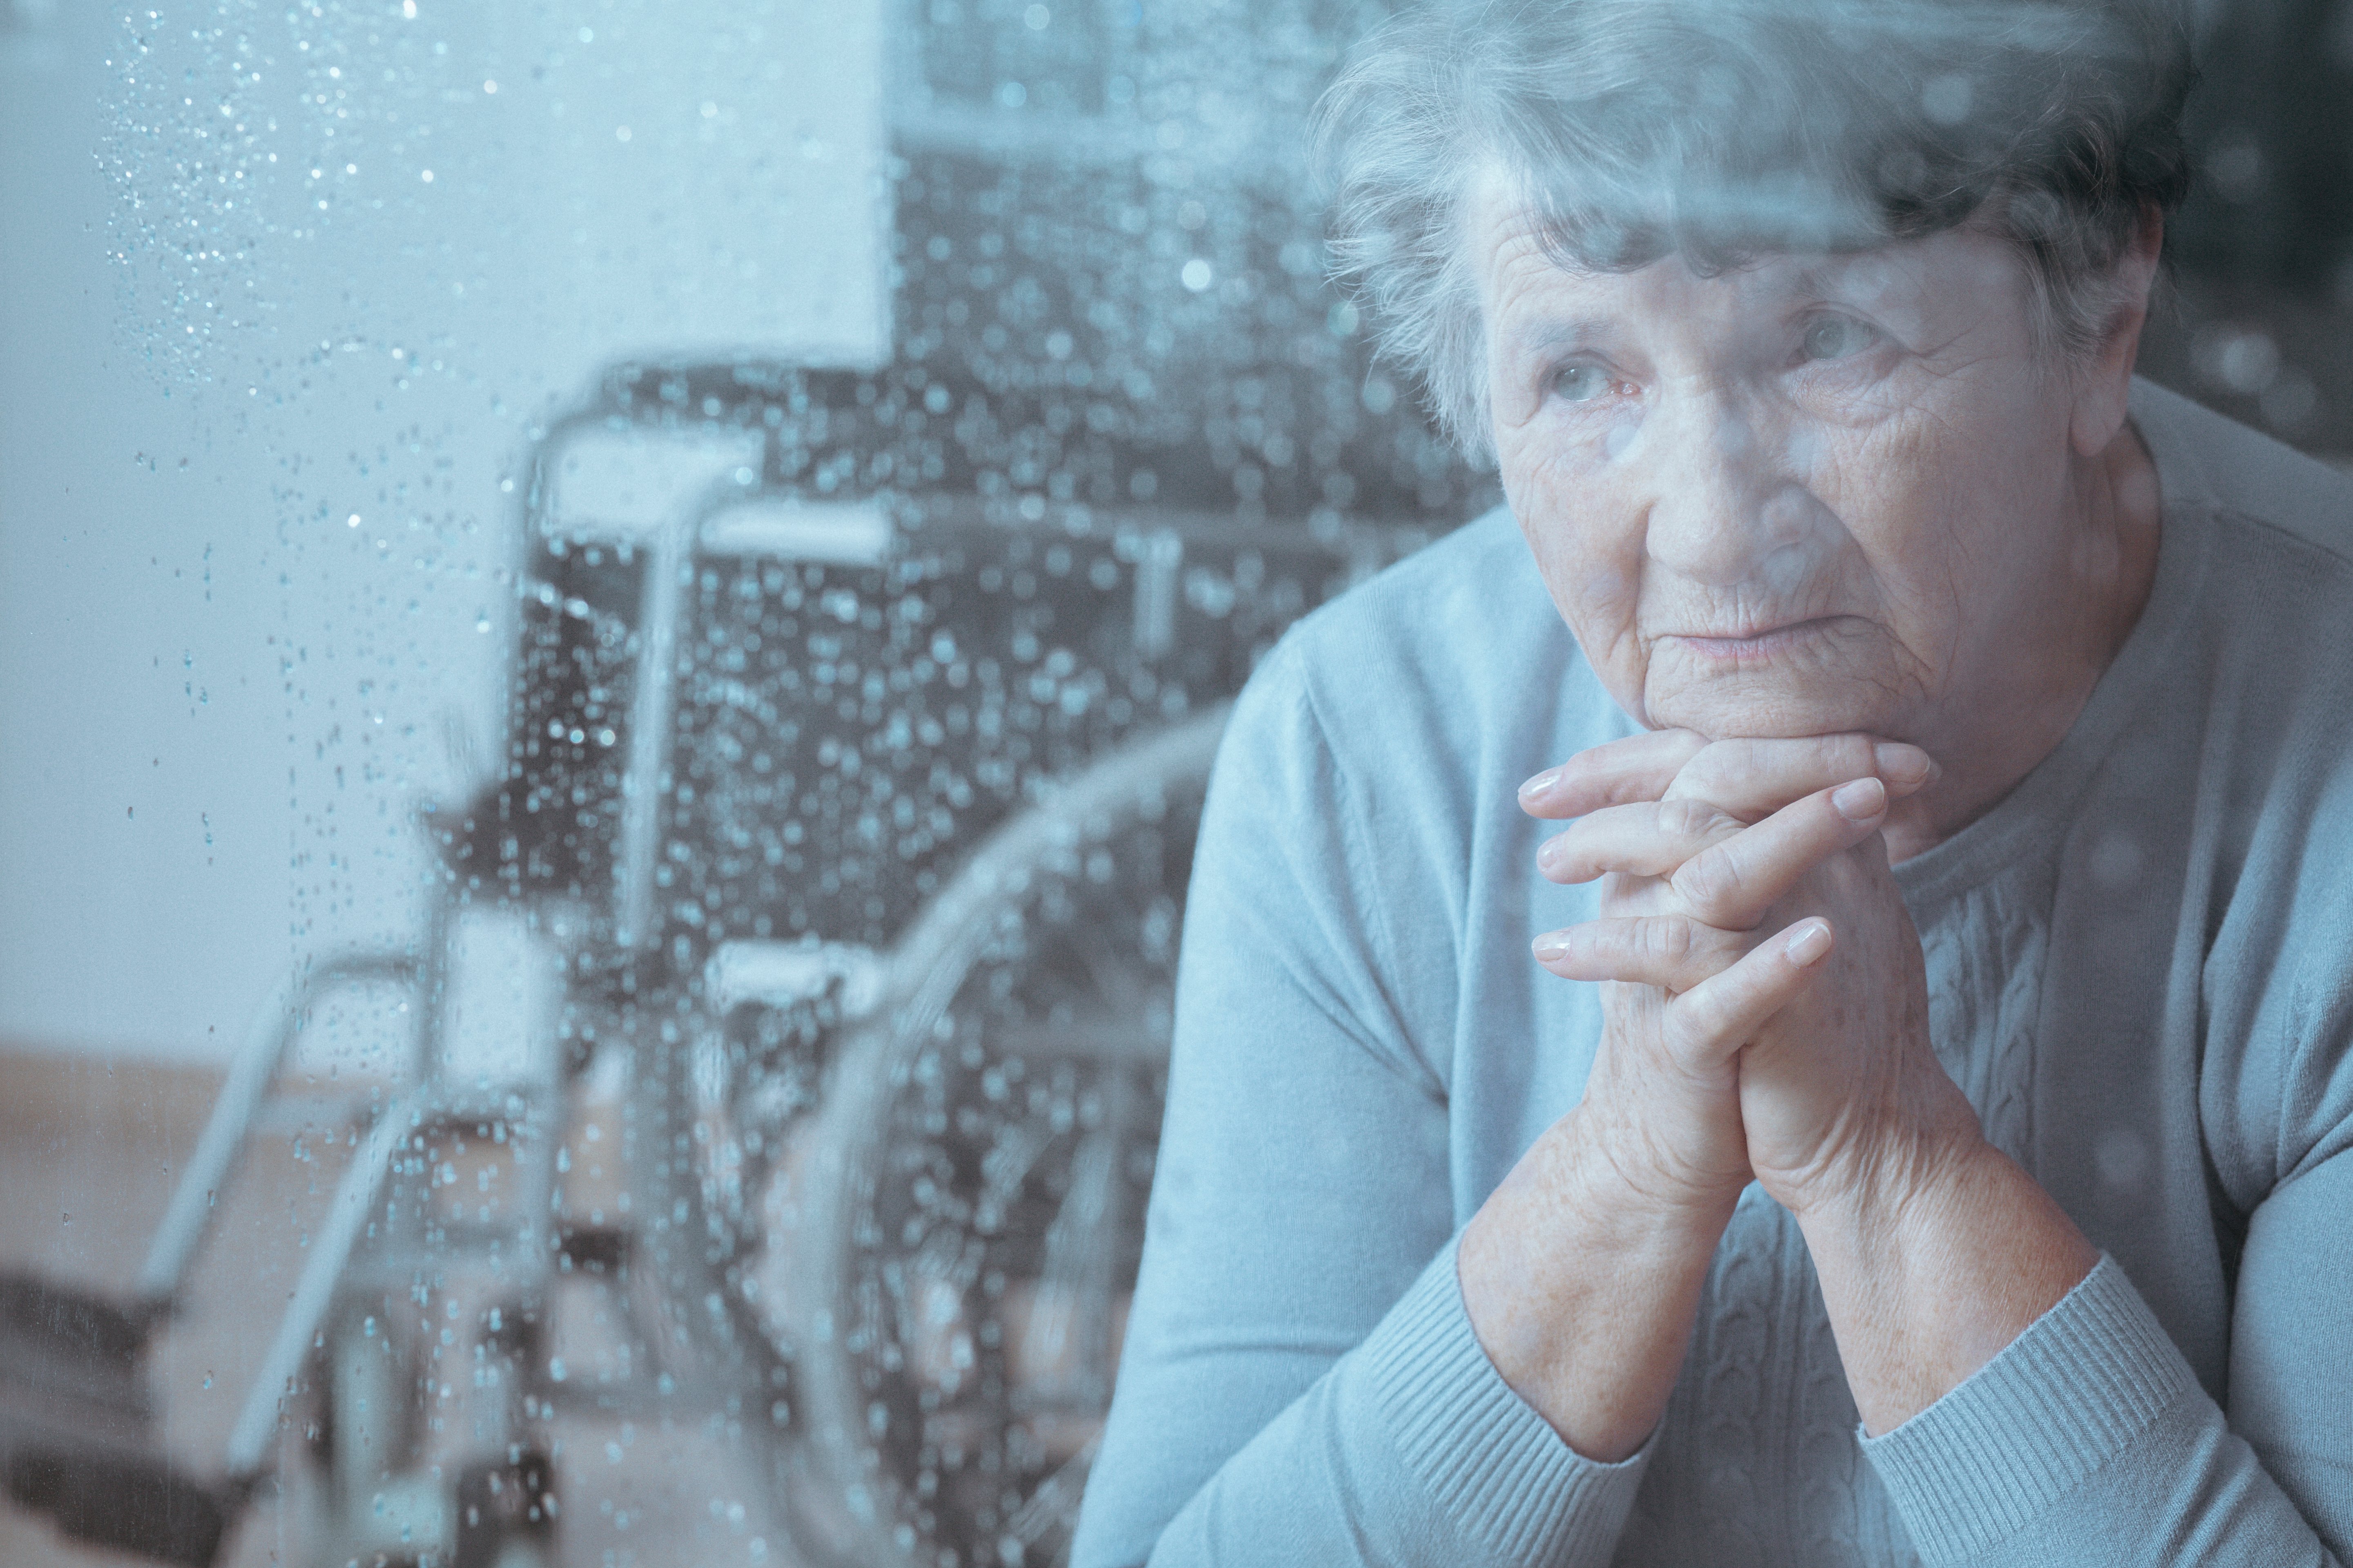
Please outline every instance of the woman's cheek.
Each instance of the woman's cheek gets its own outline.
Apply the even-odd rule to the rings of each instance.
[[[1499,432],[1498,457],[1504,489],[1517,515],[1525,519],[1558,517],[1568,505],[1578,503],[1603,477],[1609,461],[1589,432],[1562,427],[1567,422],[1548,418],[1541,413],[1524,426]]]
[[[1630,712],[1645,684],[1647,671],[1639,626],[1640,583],[1612,563],[1587,566],[1575,572],[1569,583],[1555,584],[1553,595],[1588,661]]]
[[[1541,577],[1559,614],[1606,684],[1623,697],[1641,690],[1641,669],[1623,666],[1640,663],[1637,621],[1641,592],[1640,516],[1622,520],[1604,488],[1562,482],[1556,472],[1530,477],[1524,489],[1512,497],[1515,513]]]
[[[1867,433],[1832,438],[1816,491],[1848,525],[1866,555],[1898,574],[1939,574],[1952,569],[1944,558],[1957,549],[1975,554],[1976,515],[1987,510],[2006,513],[2004,493],[2017,479],[2021,465],[2031,465],[2031,454],[2000,446],[1985,449],[2014,451],[2013,461],[1989,465],[1979,452],[1961,449],[1948,426],[1934,418],[1912,417],[1889,421]]]

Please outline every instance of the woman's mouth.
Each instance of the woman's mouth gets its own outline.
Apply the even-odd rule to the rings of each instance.
[[[1669,634],[1663,640],[1680,645],[1710,663],[1725,667],[1766,665],[1827,634],[1838,616],[1821,616],[1732,634],[1689,633]]]

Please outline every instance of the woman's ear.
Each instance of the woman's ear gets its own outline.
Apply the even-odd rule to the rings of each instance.
[[[2109,313],[2105,333],[2094,352],[2079,366],[2070,434],[2074,451],[2087,459],[2104,452],[2124,426],[2139,338],[2147,318],[2163,241],[2164,219],[2158,207],[2146,205],[2133,239],[2118,260],[2111,278],[2113,305]]]

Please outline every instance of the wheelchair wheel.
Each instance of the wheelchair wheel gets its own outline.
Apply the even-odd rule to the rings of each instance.
[[[1222,709],[1110,757],[1001,831],[898,944],[890,1002],[844,1044],[816,1111],[771,1184],[772,1257],[742,1273],[771,1302],[769,1336],[794,1360],[794,1439],[776,1462],[777,1488],[799,1552],[837,1564],[1039,1564],[1062,1559],[1109,1397],[1138,1259],[1165,1089],[1181,907],[1209,764],[1226,715]]]

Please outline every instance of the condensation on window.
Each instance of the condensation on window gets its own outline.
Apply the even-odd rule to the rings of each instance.
[[[1061,1559],[1111,1394],[1155,1162],[1191,845],[1227,705],[1285,627],[1350,584],[1493,503],[1493,482],[1445,447],[1332,285],[1304,146],[1312,98],[1381,7],[910,0],[867,13],[808,4],[149,4],[101,20],[46,12],[11,35],[12,66],[55,103],[94,88],[96,159],[78,175],[124,418],[72,437],[141,529],[155,626],[117,628],[135,648],[168,640],[181,733],[150,771],[104,758],[151,894],[199,933],[116,1014],[186,1064],[182,1103],[149,1098],[127,1129],[160,1156],[106,1173],[107,1243],[54,1237],[6,1289],[55,1409],[10,1448],[19,1499],[69,1532],[178,1562],[1043,1563]]]
[[[0,795],[7,814],[0,1046],[26,1045],[0,1158],[12,1208],[0,1286],[0,1451],[12,1497],[0,1556],[103,1549],[180,1563],[1041,1564],[1061,1560],[1112,1391],[1154,1172],[1187,882],[1209,763],[1231,699],[1286,627],[1348,586],[1496,503],[1493,479],[1442,444],[1329,272],[1305,140],[1310,104],[1381,0],[897,0],[583,1],[135,0],[125,9],[0,0],[1,278],[10,279],[1,560]],[[2148,368],[2311,449],[2353,450],[2339,353],[2353,256],[2295,127],[2264,105],[2265,45],[2210,5],[2209,181],[2181,219],[2176,308],[2151,330]]]

